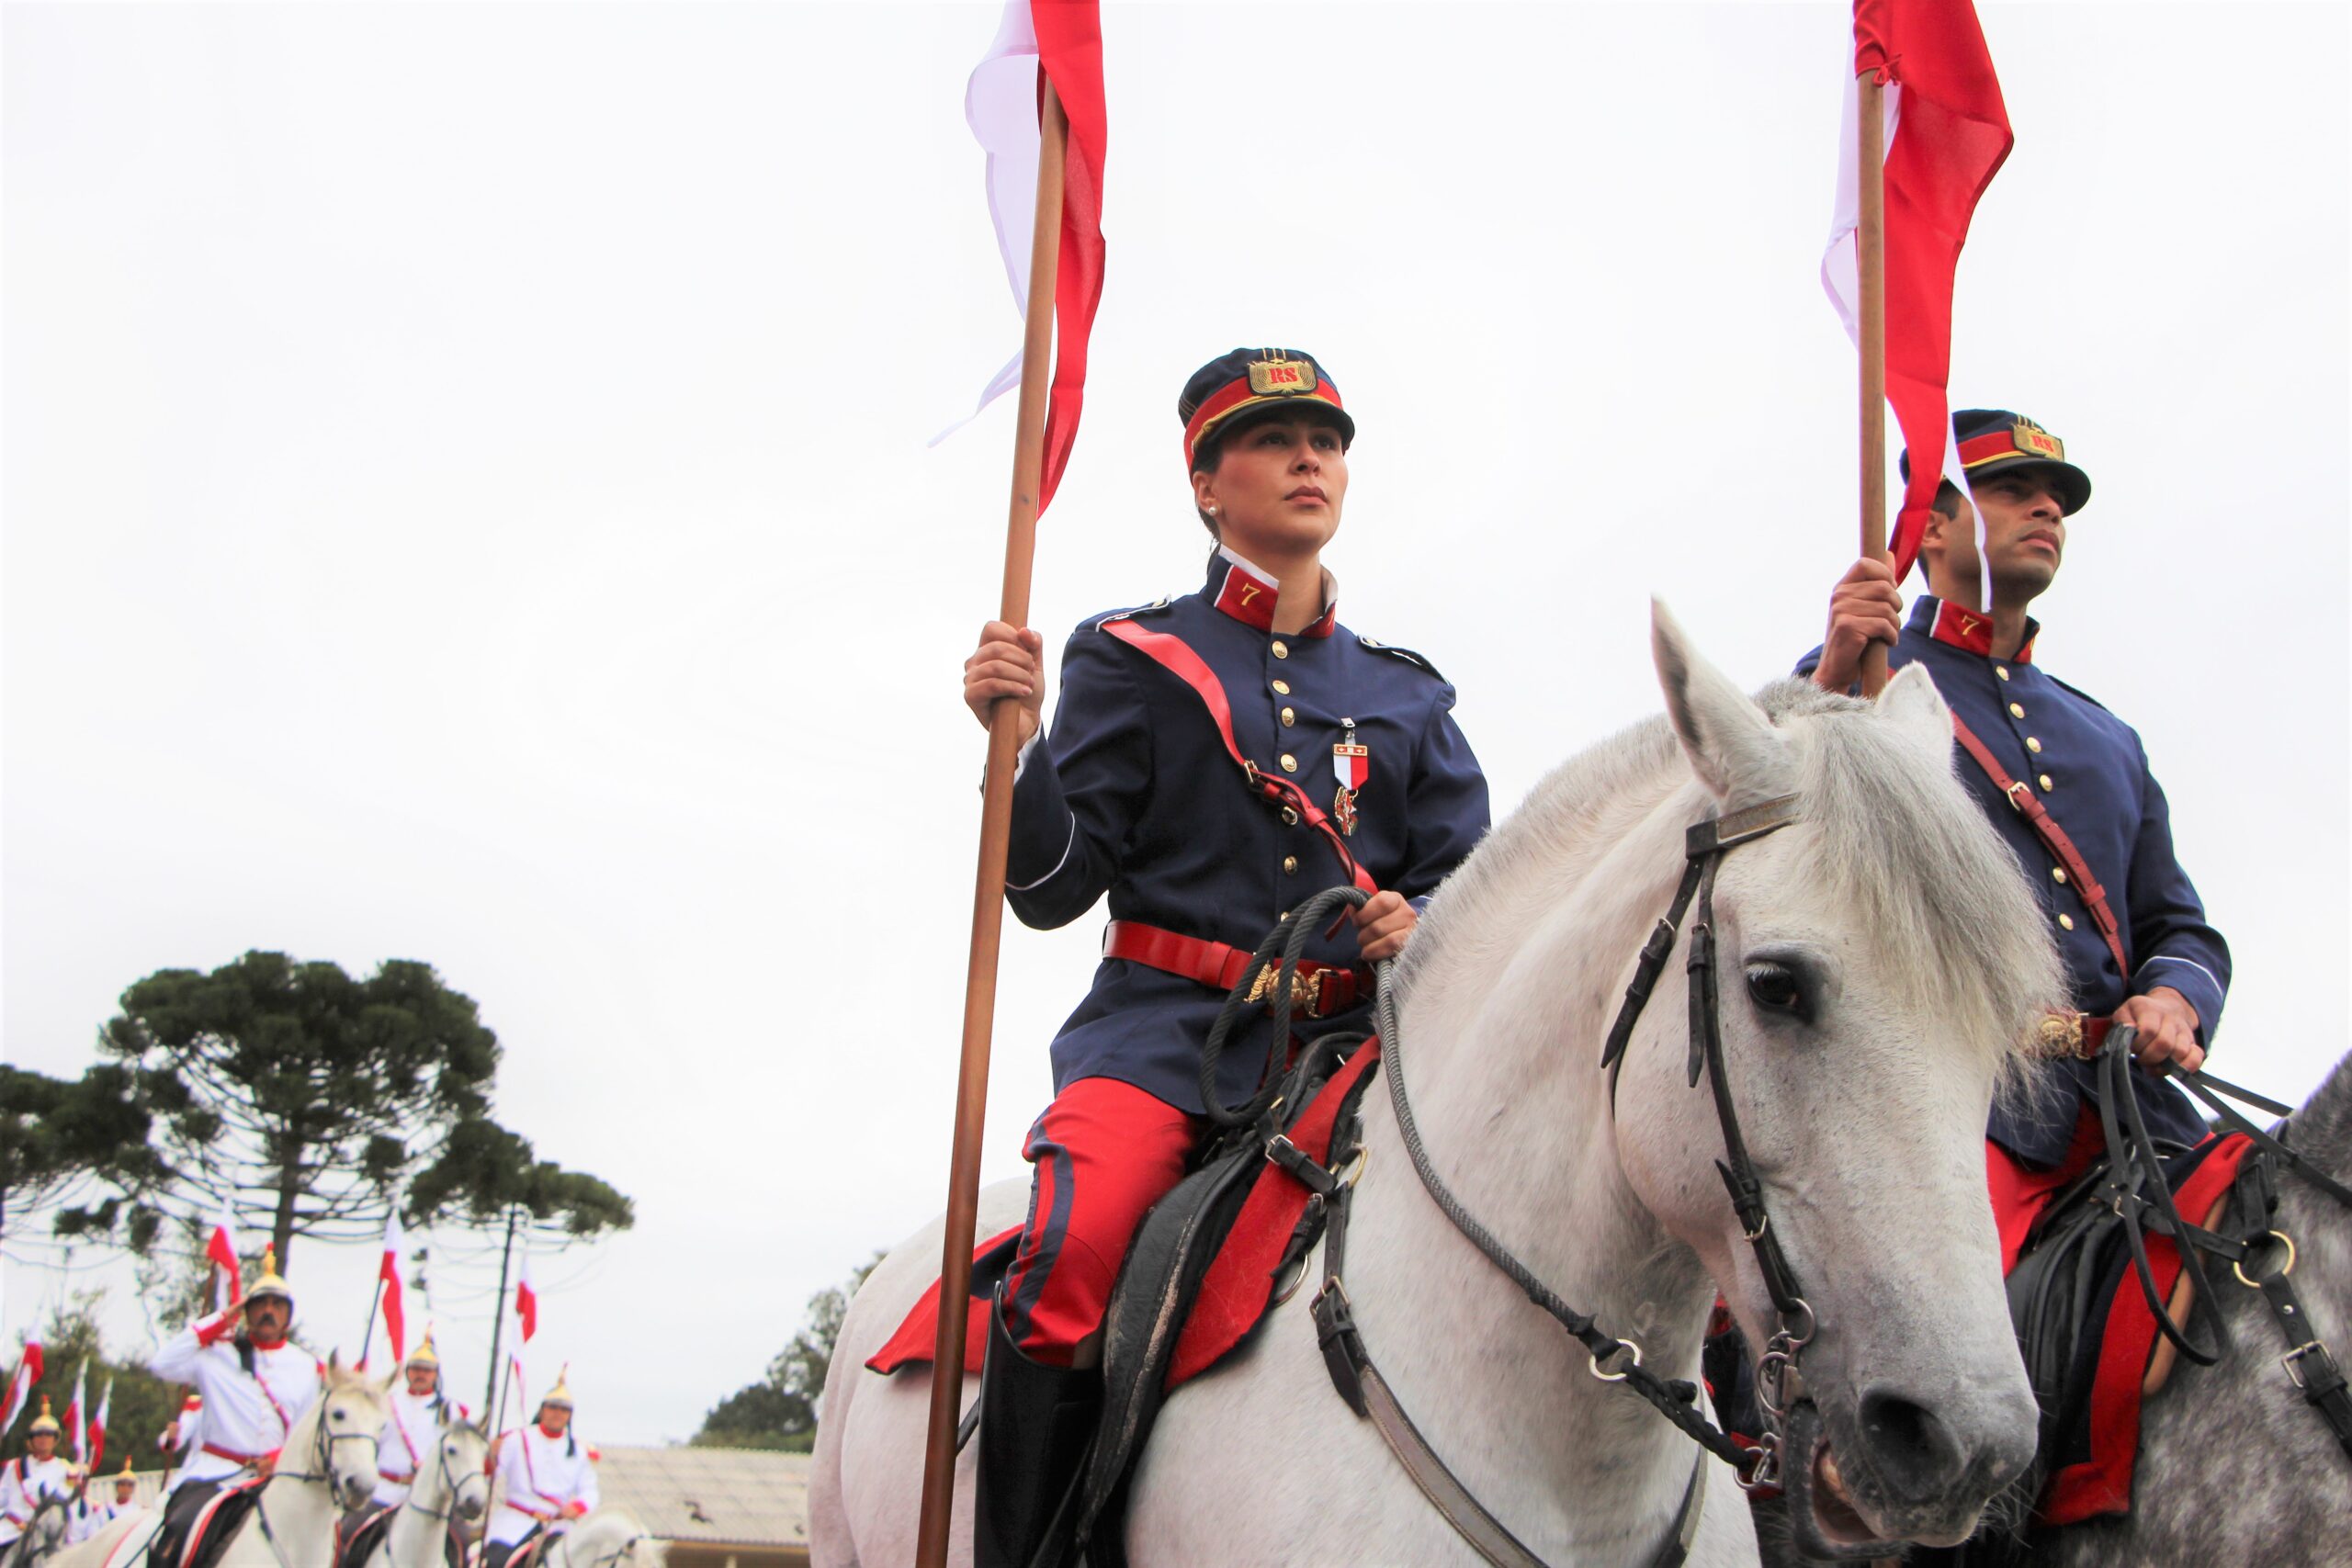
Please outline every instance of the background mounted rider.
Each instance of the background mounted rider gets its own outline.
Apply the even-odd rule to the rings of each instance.
[[[436,1452],[438,1429],[447,1416],[449,1405],[440,1390],[440,1364],[429,1329],[402,1364],[404,1386],[392,1392],[388,1400],[388,1415],[379,1440],[379,1478],[371,1500],[376,1507],[396,1506],[406,1499],[424,1455]]]
[[[5,1551],[18,1539],[45,1498],[71,1498],[76,1489],[68,1461],[57,1452],[62,1432],[61,1425],[51,1413],[49,1397],[43,1394],[40,1413],[27,1428],[27,1450],[0,1469],[0,1551]]]
[[[75,1544],[93,1538],[117,1520],[136,1516],[142,1512],[136,1503],[137,1479],[127,1456],[122,1468],[110,1480],[111,1498],[85,1497],[77,1506],[75,1520],[67,1532],[68,1544]]]
[[[494,1467],[495,1504],[487,1527],[482,1568],[503,1568],[519,1548],[549,1529],[583,1517],[598,1506],[599,1495],[591,1451],[570,1428],[574,1410],[566,1368],[542,1402],[533,1422],[503,1437]]]
[[[322,1381],[318,1359],[288,1338],[295,1303],[271,1250],[266,1251],[262,1269],[242,1303],[190,1325],[155,1353],[148,1367],[160,1379],[193,1385],[203,1403],[201,1439],[192,1447],[164,1504],[164,1522],[155,1557],[163,1562],[185,1541],[189,1525],[223,1484],[247,1472],[267,1475],[273,1471],[287,1435],[320,1397]]]
[[[1100,1396],[1094,1339],[1123,1255],[1144,1213],[1184,1176],[1204,1127],[1199,1079],[1203,1043],[1250,950],[1277,919],[1309,895],[1353,877],[1374,895],[1347,928],[1308,945],[1295,1035],[1368,1028],[1372,962],[1402,950],[1426,897],[1487,829],[1489,799],[1477,761],[1453,716],[1455,691],[1420,655],[1356,634],[1337,621],[1336,585],[1321,557],[1341,523],[1354,423],[1326,368],[1299,351],[1234,349],[1194,373],[1178,400],[1191,502],[1216,543],[1198,592],[1083,621],[1065,646],[1053,728],[1042,732],[1041,639],[1035,631],[990,622],[965,669],[965,699],[984,725],[994,700],[1019,701],[1024,741],[1014,793],[1007,900],[1028,926],[1067,925],[1107,896],[1112,921],[1090,990],[1051,1044],[1055,1098],[1028,1131],[1023,1154],[1034,1166],[1031,1211],[987,1322],[975,1561],[1026,1563],[1076,1472]],[[1262,1016],[1252,1037],[1238,1035],[1221,1061],[1219,1092],[1229,1104],[1254,1093],[1278,1043]]]
[[[1831,690],[1850,685],[1867,643],[1886,644],[1890,667],[1924,661],[1959,721],[1986,757],[1956,741],[1955,767],[2035,886],[2067,969],[2075,1013],[2046,1024],[2045,1042],[2061,1053],[2036,1065],[2041,1092],[1996,1102],[1988,1129],[1988,1167],[2006,1267],[2013,1264],[2033,1220],[2099,1150],[2096,1068],[2083,1058],[2117,1025],[2137,1031],[2132,1089],[2152,1134],[2187,1145],[2202,1141],[2209,1130],[2187,1094],[2160,1076],[2165,1066],[2199,1066],[2218,1028],[2231,975],[2230,953],[2175,854],[2167,805],[2137,732],[2094,699],[2049,673],[2038,657],[2039,625],[2027,609],[2056,579],[2073,518],[2090,499],[2089,476],[2065,459],[2064,444],[2032,421],[2005,410],[1966,410],[1953,421],[1971,495],[1943,484],[1918,558],[1929,589],[1907,615],[1889,565],[1859,560],[1834,589],[1825,645],[1798,666]],[[2038,806],[2071,846],[2075,867],[2035,825],[2029,808]],[[1981,603],[1980,577],[1990,585],[1990,605]]]

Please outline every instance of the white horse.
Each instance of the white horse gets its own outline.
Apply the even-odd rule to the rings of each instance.
[[[486,1462],[491,1447],[482,1427],[455,1417],[439,1427],[431,1462],[420,1463],[405,1500],[399,1505],[386,1534],[368,1561],[368,1568],[444,1568],[444,1545],[454,1518],[470,1522],[481,1518],[487,1506],[489,1487]]]
[[[72,1525],[72,1508],[67,1497],[57,1495],[43,1495],[19,1534],[8,1546],[0,1549],[0,1568],[39,1568],[52,1562],[62,1546]]]
[[[389,1382],[379,1384],[330,1359],[320,1396],[288,1430],[276,1470],[218,1568],[277,1568],[331,1564],[335,1561],[336,1529],[345,1508],[361,1506],[371,1496],[378,1479],[378,1438],[387,1416]],[[52,1560],[55,1568],[112,1568],[134,1562],[147,1568],[141,1552],[164,1524],[161,1511],[119,1521]]]
[[[667,1562],[667,1545],[650,1535],[636,1516],[625,1507],[612,1506],[598,1509],[566,1528],[562,1535],[554,1540],[533,1568],[663,1568]]]
[[[2036,1407],[2007,1322],[1981,1139],[1992,1096],[2010,1084],[2031,1024],[2064,994],[2052,943],[2013,859],[1953,775],[1949,711],[1923,670],[1906,668],[1871,705],[1784,681],[1752,701],[1698,657],[1661,606],[1652,641],[1670,719],[1642,724],[1557,769],[1438,892],[1394,976],[1410,1104],[1433,1166],[1474,1214],[1565,1301],[1639,1345],[1650,1371],[1695,1380],[1711,1303],[1721,1292],[1754,1345],[1770,1338],[1777,1314],[1714,1167],[1725,1150],[1707,1087],[1686,1078],[1685,928],[1611,1088],[1600,1051],[1641,946],[1676,892],[1690,824],[1800,793],[1799,819],[1722,859],[1713,910],[1726,1080],[1776,1232],[1819,1322],[1801,1374],[1825,1437],[1787,1461],[1812,1480],[1819,1527],[1831,1541],[1958,1540],[2033,1450]],[[1595,1377],[1587,1355],[1464,1238],[1417,1178],[1386,1097],[1368,1095],[1345,1284],[1369,1351],[1437,1456],[1519,1540],[1552,1564],[1645,1562],[1677,1526],[1696,1450],[1645,1403]],[[1302,1292],[1271,1314],[1250,1343],[1169,1399],[1134,1479],[1125,1551],[1135,1564],[1476,1562],[1381,1439],[1333,1393]],[[810,1491],[812,1561],[831,1568],[911,1562],[928,1399],[924,1373],[879,1378],[863,1366],[935,1276],[938,1223],[895,1249],[861,1289],[842,1329],[821,1408]],[[1754,1562],[1754,1529],[1732,1470],[1710,1461],[1691,1563]],[[1024,1184],[1001,1183],[982,1197],[981,1234],[1019,1223]],[[973,1453],[957,1465],[956,1562],[968,1554]]]

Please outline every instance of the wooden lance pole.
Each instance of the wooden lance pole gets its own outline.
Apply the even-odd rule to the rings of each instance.
[[[1860,551],[1864,558],[1887,560],[1885,452],[1884,216],[1883,193],[1884,128],[1883,115],[1883,89],[1875,68],[1861,72],[1859,78],[1859,221],[1856,238],[1860,327]],[[1888,680],[1885,645],[1872,640],[1864,648],[1860,682],[1864,696],[1875,698]]]
[[[1018,699],[1000,697],[991,707],[951,1160],[916,1562],[920,1568],[942,1568],[948,1550],[978,1185],[1021,708]],[[1000,619],[1016,627],[1027,625],[1053,353],[1055,301],[1069,123],[1049,78],[1042,74],[1041,141]]]

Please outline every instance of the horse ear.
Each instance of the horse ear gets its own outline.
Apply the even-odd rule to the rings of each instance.
[[[1662,601],[1653,598],[1653,654],[1671,723],[1696,776],[1727,810],[1786,794],[1793,785],[1793,769],[1784,739],[1752,699],[1700,654]]]
[[[1951,767],[1953,728],[1951,711],[1923,663],[1912,663],[1896,671],[1881,694],[1875,705],[1876,716],[1902,728],[1917,741],[1924,754],[1939,768]]]
[[[388,1395],[392,1393],[401,1375],[401,1369],[396,1365],[387,1375],[380,1386],[381,1392]]]

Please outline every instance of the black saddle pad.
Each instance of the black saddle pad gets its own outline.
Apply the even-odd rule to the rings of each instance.
[[[266,1483],[255,1481],[223,1489],[199,1533],[187,1543],[181,1568],[216,1568],[240,1533],[243,1525],[257,1506]]]
[[[363,1517],[357,1522],[340,1532],[341,1544],[338,1555],[339,1568],[365,1568],[369,1558],[388,1536],[390,1526],[398,1511],[397,1506],[379,1507]]]

